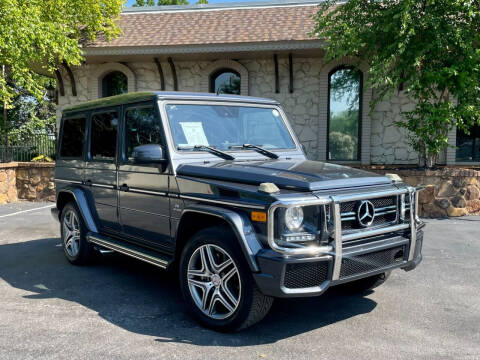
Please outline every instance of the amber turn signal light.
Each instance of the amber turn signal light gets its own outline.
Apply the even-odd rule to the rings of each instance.
[[[267,214],[264,212],[252,211],[251,214],[251,220],[257,222],[266,222],[267,220]]]

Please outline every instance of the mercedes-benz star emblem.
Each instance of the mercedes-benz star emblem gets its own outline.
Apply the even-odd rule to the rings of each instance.
[[[358,222],[362,227],[366,227],[370,226],[373,222],[375,217],[375,208],[373,204],[369,201],[368,200],[364,200],[359,203],[359,204],[357,208],[357,218]]]

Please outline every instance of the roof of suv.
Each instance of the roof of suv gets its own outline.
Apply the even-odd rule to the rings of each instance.
[[[279,103],[277,101],[269,99],[244,96],[223,94],[186,92],[162,92],[150,91],[148,92],[136,92],[98,99],[85,102],[65,107],[62,111],[69,112],[87,110],[104,107],[115,106],[130,103],[154,99],[156,98],[160,100],[189,100],[212,101],[238,102],[241,103],[254,103],[275,105]]]

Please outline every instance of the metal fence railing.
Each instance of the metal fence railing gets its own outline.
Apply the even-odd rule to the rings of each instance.
[[[41,134],[35,134],[27,139],[10,143],[6,147],[0,140],[0,162],[11,162],[9,161],[27,162],[38,156],[43,155],[47,156],[55,160],[56,152],[56,138],[55,134],[39,133]]]

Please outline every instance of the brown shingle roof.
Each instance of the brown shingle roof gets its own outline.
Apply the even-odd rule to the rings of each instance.
[[[100,39],[88,47],[118,47],[141,46],[162,46],[245,43],[313,40],[308,34],[312,31],[314,23],[313,17],[319,8],[313,5],[303,6],[287,6],[255,8],[235,8],[216,10],[198,10],[194,11],[126,13],[122,14],[119,24],[124,34],[108,43]]]

